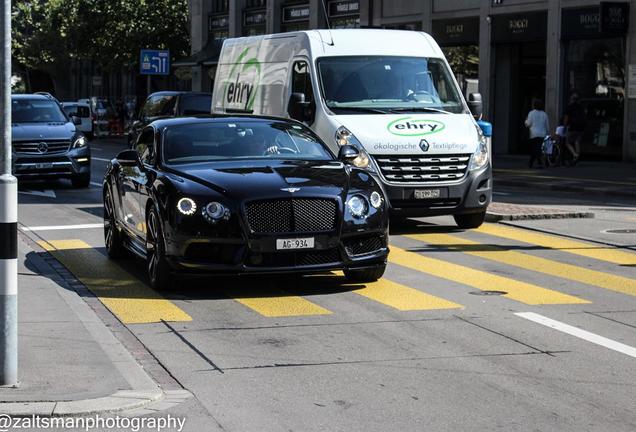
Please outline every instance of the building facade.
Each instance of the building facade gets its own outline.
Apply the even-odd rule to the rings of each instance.
[[[192,90],[211,90],[221,42],[225,38],[319,28],[346,28],[369,27],[425,31],[432,34],[443,48],[465,92],[479,91],[483,96],[485,117],[494,125],[493,152],[500,154],[526,153],[526,132],[523,122],[535,98],[543,101],[554,128],[566,112],[572,96],[576,95],[584,108],[587,119],[582,148],[584,153],[593,157],[629,161],[636,161],[636,0],[609,2],[594,0],[190,0],[192,56],[176,64],[191,71]]]

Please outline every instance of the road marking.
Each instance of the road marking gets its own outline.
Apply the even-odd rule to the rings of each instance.
[[[164,321],[193,321],[190,316],[171,302],[167,300],[121,267],[100,253],[82,240],[52,240],[37,242],[48,251],[70,271],[79,280],[92,292],[98,297],[103,304],[125,324],[154,323]]]
[[[332,312],[299,296],[289,295],[281,291],[279,295],[267,297],[263,296],[255,297],[240,297],[232,293],[232,289],[224,292],[236,301],[262,315],[266,317],[285,317],[315,315],[330,315]]]
[[[379,281],[365,284],[364,288],[358,289],[352,292],[401,311],[431,310],[464,308],[462,305],[446,300],[442,298],[427,294],[416,289],[399,284],[386,279],[379,280]]]
[[[20,229],[23,231],[42,231],[65,230],[88,229],[103,228],[104,226],[103,222],[98,224],[86,224],[68,225],[46,226],[42,226],[24,227]]]
[[[591,302],[586,300],[531,284],[512,279],[429,257],[392,246],[389,260],[393,263],[444,279],[449,280],[465,285],[471,286],[483,291],[503,291],[508,293],[503,296],[529,305],[554,304],[586,304]]]
[[[112,159],[102,158],[97,157],[93,156],[92,159],[94,160],[106,162],[111,162]]]
[[[636,348],[602,336],[581,329],[549,318],[532,312],[520,312],[514,314],[520,317],[548,327],[590,342],[627,355],[636,358]]]
[[[636,296],[636,280],[608,273],[593,270],[573,265],[558,262],[526,254],[508,250],[502,246],[487,245],[446,234],[417,234],[415,235],[407,235],[406,237],[425,242],[431,245],[442,246],[471,255],[512,266],[591,285],[629,295]]]
[[[492,224],[484,224],[475,231],[490,235],[514,240],[525,243],[533,244],[545,248],[557,250],[577,255],[622,265],[632,265],[636,264],[636,253],[631,253],[619,250],[613,247],[576,241],[552,235],[542,234],[528,230],[513,228]]]
[[[559,181],[567,180],[582,181],[586,182],[601,183],[620,185],[636,186],[636,182],[629,182],[615,181],[596,179],[585,178],[569,177],[554,176],[542,175],[537,175],[536,172],[530,171],[519,170],[509,169],[495,169],[494,172],[499,173],[530,174],[533,178],[540,179],[561,180]]]
[[[56,198],[56,193],[52,190],[45,190],[41,191],[35,190],[19,190],[19,193],[22,194],[37,196],[51,198]]]
[[[101,188],[103,187],[103,184],[98,182],[90,182],[90,186],[91,185]]]

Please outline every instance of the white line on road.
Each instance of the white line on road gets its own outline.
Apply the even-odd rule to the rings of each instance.
[[[636,348],[590,332],[581,329],[546,317],[532,312],[523,312],[519,313],[515,313],[515,315],[573,336],[604,347],[627,355],[636,358]]]
[[[104,224],[79,224],[77,225],[69,225],[47,226],[43,226],[25,227],[21,229],[24,231],[41,231],[64,230],[87,229],[104,228]]]
[[[96,182],[90,182],[91,185],[101,188],[103,185],[102,183]]]
[[[109,162],[112,160],[110,159],[95,157],[93,155],[92,159],[105,162]]]

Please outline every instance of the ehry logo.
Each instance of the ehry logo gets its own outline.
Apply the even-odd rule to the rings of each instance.
[[[388,124],[387,129],[391,134],[399,136],[422,136],[437,133],[445,129],[445,124],[439,121],[426,119],[419,119],[411,117],[404,117],[393,121]]]
[[[261,66],[256,57],[246,59],[251,48],[247,47],[239,56],[231,69],[227,80],[225,86],[223,101],[224,106],[229,105],[238,106],[242,109],[251,110],[253,106],[261,76]]]

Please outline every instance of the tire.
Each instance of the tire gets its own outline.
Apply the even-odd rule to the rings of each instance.
[[[108,186],[104,195],[104,212],[103,216],[104,220],[104,239],[107,253],[110,258],[115,259],[123,258],[128,256],[128,253],[124,246],[121,232],[116,228],[116,219],[114,202],[110,188]]]
[[[76,175],[71,178],[71,182],[73,187],[76,188],[85,188],[89,187],[91,178],[90,173]]]
[[[476,213],[455,215],[453,216],[457,225],[463,229],[472,229],[480,227],[483,223],[485,219],[486,211],[482,212]]]
[[[151,207],[147,215],[147,239],[146,243],[147,257],[146,265],[150,286],[159,291],[167,291],[171,289],[173,278],[171,270],[165,256],[165,242],[159,216],[154,207]]]
[[[345,269],[344,274],[347,280],[351,282],[363,283],[374,282],[381,278],[384,273],[386,268],[386,264],[382,264],[375,267],[370,268],[356,269]]]

